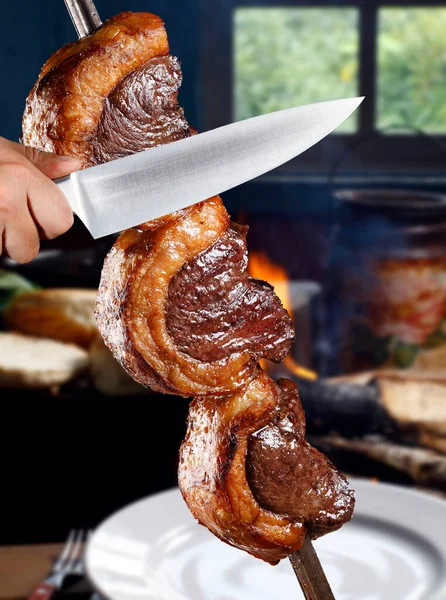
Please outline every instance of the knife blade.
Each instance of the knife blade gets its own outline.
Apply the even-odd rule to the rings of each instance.
[[[95,239],[138,225],[189,206],[226,191],[261,175],[294,158],[318,142],[336,128],[359,106],[364,98],[351,98],[323,102],[282,110],[244,120],[165,145],[160,146],[129,156],[73,173],[69,177],[56,181],[66,197],[72,209],[82,221]]]

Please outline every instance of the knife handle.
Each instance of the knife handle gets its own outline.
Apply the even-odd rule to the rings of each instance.
[[[56,590],[55,586],[47,583],[41,583],[32,591],[27,600],[50,600],[54,594]]]

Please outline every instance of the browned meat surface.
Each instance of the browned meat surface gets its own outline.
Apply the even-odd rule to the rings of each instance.
[[[313,537],[318,537],[339,528],[352,517],[354,505],[354,493],[349,489],[347,481],[323,455],[305,441],[305,417],[298,393],[297,386],[289,380],[279,380],[280,398],[274,415],[270,423],[252,435],[249,440],[247,451],[247,475],[250,486],[256,499],[261,506],[272,512],[285,515],[295,521],[302,521]]]
[[[99,329],[116,358],[135,380],[161,391],[187,396],[231,393],[253,377],[258,359],[265,356],[277,361],[283,359],[289,351],[293,337],[291,321],[271,287],[248,278],[245,230],[230,225],[229,217],[218,197],[194,207],[123,233],[105,261],[96,310]],[[56,152],[76,154],[89,166],[189,136],[191,131],[177,100],[181,72],[178,60],[170,55],[166,34],[161,20],[155,15],[124,13],[109,20],[95,33],[58,51],[47,63],[28,98],[23,123],[23,138],[25,143]],[[199,275],[202,281],[198,297],[194,297],[190,282]]]
[[[294,336],[291,320],[270,285],[265,282],[250,278],[247,273],[248,259],[246,245],[247,228],[232,224],[230,228],[205,250],[184,265],[169,283],[166,313],[167,330],[180,351],[200,361],[209,362],[222,360],[232,353],[250,351],[256,358],[265,357],[276,362],[283,360],[289,352]]]
[[[221,539],[273,564],[301,546],[308,531],[313,537],[337,528],[352,515],[353,497],[345,481],[326,458],[304,442],[304,416],[294,385],[290,382],[274,383],[256,364],[262,356],[278,362],[288,354],[293,338],[292,322],[269,284],[247,277],[246,228],[232,224],[219,196],[191,207],[123,232],[106,257],[96,307],[97,323],[105,342],[126,371],[138,382],[163,392],[196,397],[191,406],[187,436],[181,451],[179,482],[185,499],[194,515]],[[48,60],[27,100],[23,123],[23,143],[57,153],[78,156],[86,167],[187,137],[193,133],[176,101],[182,75],[178,60],[170,55],[166,32],[160,17],[146,13],[123,13],[109,20],[95,33],[60,49]]]
[[[260,372],[242,391],[229,398],[209,398],[195,400],[190,407],[187,434],[180,451],[179,484],[184,497],[195,517],[221,539],[273,564],[300,547],[307,532],[314,537],[337,529],[352,517],[354,496],[346,481],[325,456],[313,448],[304,440],[305,420],[295,384],[287,379],[275,383],[266,373]]]
[[[177,96],[182,77],[179,60],[171,55],[152,59],[122,79],[105,100],[93,143],[94,151],[93,163],[102,163],[159,145],[179,140],[189,135],[189,126],[184,116],[183,109],[177,104]]]
[[[231,393],[247,383],[256,374],[258,357],[267,355],[277,359],[286,354],[291,344],[293,334],[291,321],[270,286],[247,277],[244,238],[239,236],[234,246],[241,257],[241,262],[231,266],[230,255],[226,271],[224,257],[211,251],[215,243],[221,250],[234,232],[230,228],[229,217],[220,199],[214,198],[189,208],[178,217],[156,228],[128,230],[121,235],[105,260],[96,309],[98,326],[106,343],[129,374],[140,383],[165,392],[188,396]],[[191,271],[189,267],[195,260],[200,264],[203,288],[186,291]],[[238,317],[240,324],[219,335],[217,322],[226,309],[228,319]],[[250,297],[260,305],[265,304],[271,315],[261,309],[249,314],[246,300]],[[199,355],[201,342],[206,356]],[[227,301],[227,294],[233,298],[233,303]],[[196,313],[191,305],[196,301]],[[210,324],[203,323],[210,317]],[[179,323],[186,317],[188,322]]]
[[[125,111],[128,117],[134,109],[133,127],[123,125],[134,139],[130,150],[128,142],[122,146],[123,139],[117,144],[125,151],[135,152],[154,145],[154,139],[172,141],[172,129],[176,130],[175,139],[187,136],[188,130],[180,110],[175,111],[174,123],[164,123],[164,133],[155,133],[158,116],[154,118],[153,134],[148,141],[143,139],[140,130],[146,127],[146,133],[151,128],[146,119],[163,108],[165,103],[171,106],[176,106],[176,88],[180,86],[179,66],[174,58],[162,65],[146,64],[156,57],[166,57],[169,53],[169,46],[163,22],[158,16],[148,13],[136,13],[124,12],[110,19],[93,34],[61,48],[46,62],[34,87],[27,99],[22,125],[22,143],[60,154],[67,154],[79,157],[87,167],[116,156],[116,146],[104,143],[104,123],[113,121],[109,111],[115,112],[112,105],[119,109],[119,95],[123,101],[131,96],[132,107]],[[138,91],[138,82],[147,83],[157,90]],[[116,135],[117,131],[110,128],[108,138]],[[104,144],[103,154],[97,149]],[[124,79],[132,73],[131,81]],[[140,102],[146,103],[142,111]],[[137,69],[147,65],[141,72]]]

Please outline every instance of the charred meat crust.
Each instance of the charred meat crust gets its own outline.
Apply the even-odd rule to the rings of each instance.
[[[96,315],[100,332],[117,359],[134,379],[155,389],[188,397],[232,393],[252,379],[256,372],[258,358],[267,355],[276,360],[288,352],[293,336],[291,320],[270,286],[250,279],[246,273],[246,249],[244,237],[230,227],[229,218],[219,198],[215,198],[189,208],[177,218],[153,230],[129,230],[122,234],[105,260],[98,297]],[[225,344],[212,342],[212,330],[200,331],[197,325],[201,318],[200,311],[213,310],[217,317],[210,326],[218,334],[218,315],[224,307],[228,292],[240,298],[256,296],[258,301],[274,312],[267,315],[260,310],[252,314],[242,325],[248,341],[241,348],[234,328],[229,332]],[[235,235],[236,251],[241,252],[244,259],[231,265],[225,261],[225,253],[214,251]],[[189,330],[192,341],[191,348],[178,343],[178,337],[186,341],[188,334],[179,325],[184,317],[177,305],[190,310]],[[194,260],[203,265],[200,275],[205,288],[200,293],[193,278]],[[216,306],[212,308],[210,300],[212,286],[217,287]],[[274,341],[280,331],[282,327],[284,342],[275,349]],[[198,355],[201,342],[207,354]],[[224,273],[224,281],[219,284],[218,272]],[[204,303],[209,293],[207,308],[199,303]],[[230,342],[231,334],[236,341],[233,347]],[[241,309],[237,300],[235,310]]]
[[[265,357],[275,362],[283,360],[289,352],[294,336],[291,319],[271,287],[268,283],[250,278],[247,272],[248,258],[246,244],[247,227],[242,227],[233,223],[212,245],[184,265],[172,279],[169,286],[166,310],[166,320],[168,332],[180,350],[198,360],[208,362],[221,360],[234,353],[249,351],[257,358]]]
[[[92,162],[99,164],[164,144],[180,140],[190,135],[190,128],[184,116],[183,109],[177,104],[177,97],[182,78],[179,60],[175,57],[170,55],[151,59],[142,66],[135,70],[120,81],[105,100],[95,137],[92,141]]]
[[[354,506],[354,493],[349,487],[345,478],[325,456],[305,441],[305,417],[296,386],[291,380],[278,380],[278,384],[281,390],[279,402],[271,422],[250,437],[247,452],[247,477],[254,496],[261,506],[275,513],[286,515],[294,521],[300,521],[304,523],[311,536],[315,538],[338,529],[352,517]]]
[[[216,197],[122,233],[105,260],[96,307],[96,321],[104,340],[124,369],[138,382],[161,392],[197,397],[191,405],[187,437],[182,445],[179,478],[182,493],[193,514],[221,539],[273,564],[300,547],[308,531],[313,537],[337,528],[350,517],[354,499],[345,482],[328,460],[304,441],[304,415],[293,383],[284,381],[275,384],[256,364],[262,356],[278,362],[288,354],[294,335],[290,319],[270,285],[247,276],[246,229],[231,223],[220,198]],[[122,13],[108,21],[93,34],[60,49],[48,60],[27,100],[23,123],[23,143],[37,148],[80,158],[84,168],[193,135],[176,100],[182,76],[178,60],[170,55],[166,32],[160,17],[146,13]]]
[[[104,108],[104,104],[114,88],[128,75],[154,58],[169,55],[169,46],[163,22],[158,16],[148,13],[136,13],[124,12],[108,20],[96,32],[60,49],[45,64],[35,85],[27,99],[22,124],[22,139],[24,144],[62,155],[72,155],[78,157],[85,167],[97,163],[94,150],[98,127]]]
[[[279,389],[265,373],[261,372],[241,392],[229,398],[208,397],[194,400],[190,406],[187,433],[180,450],[179,473],[179,483],[182,494],[192,513],[198,521],[223,541],[266,561],[275,564],[294,550],[300,548],[305,536],[305,529],[302,523],[294,523],[285,516],[275,514],[262,508],[256,500],[247,481],[245,461],[249,436],[259,428],[268,423],[278,401]]]
[[[300,548],[307,532],[314,538],[337,528],[350,519],[354,504],[354,495],[345,480],[326,457],[313,448],[304,440],[305,420],[295,384],[287,379],[276,383],[262,371],[240,392],[229,398],[208,398],[196,400],[190,406],[187,434],[180,451],[179,476],[180,489],[194,516],[222,540],[273,564]],[[272,432],[275,427],[280,428],[278,433],[286,455],[294,444],[295,458],[288,455],[284,468],[278,460],[283,458],[275,452],[275,446],[270,444],[258,445],[257,441],[262,433]],[[279,488],[281,475],[290,476],[281,493]],[[290,491],[293,499],[288,503],[285,497]]]
[[[278,362],[288,353],[294,336],[291,321],[271,287],[248,277],[245,231],[235,225],[230,227],[228,215],[218,197],[123,233],[106,258],[101,279],[96,314],[100,332],[116,358],[134,379],[157,390],[189,397],[210,394],[231,394],[255,375],[257,359],[266,356]],[[163,23],[158,17],[144,13],[123,13],[106,22],[97,32],[63,48],[48,61],[28,98],[23,124],[23,142],[54,152],[77,155],[87,167],[193,135],[176,100],[182,74],[178,60],[171,56]],[[196,268],[207,285],[201,287],[200,298],[196,302],[191,285]],[[207,308],[205,294],[216,296],[211,315]],[[225,332],[222,314],[225,310],[230,322]],[[188,323],[182,322],[186,310]]]

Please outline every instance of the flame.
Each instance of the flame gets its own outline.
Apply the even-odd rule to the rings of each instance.
[[[253,278],[261,279],[270,283],[274,287],[275,292],[292,318],[292,306],[289,285],[289,277],[284,267],[274,262],[263,252],[253,252],[249,254],[248,271]]]
[[[281,301],[284,307],[293,319],[293,314],[288,274],[284,267],[274,262],[267,256],[265,252],[251,252],[249,256],[248,271],[251,277],[267,281],[274,287],[275,292]],[[299,377],[313,380],[317,379],[317,373],[299,364],[291,357],[291,356],[287,356],[283,364],[288,368],[290,372]],[[263,369],[268,371],[268,367],[269,361],[264,359],[259,362]]]
[[[316,380],[318,377],[316,372],[299,364],[290,356],[289,356],[284,359],[284,364],[289,370],[289,371],[297,376],[305,379]]]

